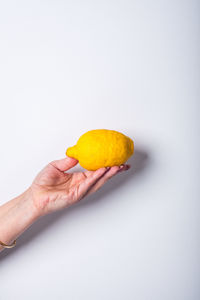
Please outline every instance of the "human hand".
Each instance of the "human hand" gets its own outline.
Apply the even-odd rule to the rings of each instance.
[[[115,166],[108,168],[101,168],[95,171],[90,171],[70,173],[64,173],[68,170],[75,166],[78,162],[77,160],[69,157],[63,159],[54,161],[50,163],[37,175],[30,188],[34,205],[37,210],[39,215],[44,215],[61,209],[69,206],[77,202],[87,195],[91,194],[98,190],[102,186],[112,177],[118,173],[127,170],[131,167],[129,165]]]

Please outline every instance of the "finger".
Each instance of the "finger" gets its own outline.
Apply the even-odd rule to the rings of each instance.
[[[131,167],[129,164],[123,164],[118,167],[120,168],[119,172],[127,170]],[[91,175],[94,171],[85,171],[84,173],[86,176],[87,177]],[[106,167],[110,169],[111,168],[113,167]]]
[[[94,184],[90,190],[89,190],[87,195],[89,195],[93,193],[99,189],[106,181],[115,175],[120,171],[120,167],[118,166],[114,166],[112,167],[97,181],[95,185]]]
[[[130,170],[131,165],[127,164],[123,165],[121,165],[120,168],[119,172],[128,170],[129,168]]]
[[[109,171],[104,174],[104,176],[102,176],[92,188],[88,191],[87,195],[89,195],[95,192],[99,189],[111,178],[120,172],[125,171],[127,171],[130,167],[130,165],[120,165],[122,166],[117,166],[111,167]]]
[[[56,168],[63,172],[68,170],[75,166],[78,162],[79,161],[75,159],[70,157],[66,157],[66,158],[58,160],[52,161],[50,164],[54,166]]]
[[[83,198],[88,192],[92,186],[96,184],[96,182],[110,169],[103,167],[105,168],[101,168],[95,171],[92,171],[84,181],[80,183],[79,187],[78,188],[78,196],[81,198]]]

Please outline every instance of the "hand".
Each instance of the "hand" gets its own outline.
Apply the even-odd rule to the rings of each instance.
[[[112,177],[121,171],[127,170],[131,167],[129,165],[115,166],[108,168],[101,168],[95,171],[90,171],[70,173],[64,173],[68,170],[75,166],[78,162],[77,160],[69,157],[63,159],[54,161],[48,164],[37,176],[33,182],[30,188],[34,204],[39,214],[40,215],[44,215],[54,211],[59,210],[77,202],[87,195],[93,193],[99,189],[102,185]]]

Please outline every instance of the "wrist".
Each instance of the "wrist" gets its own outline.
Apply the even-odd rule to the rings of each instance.
[[[21,196],[22,196],[23,201],[27,202],[27,206],[29,210],[31,218],[31,219],[35,220],[42,216],[42,213],[40,208],[35,205],[35,197],[33,192],[30,186]]]
[[[0,239],[4,244],[9,244],[25,231],[26,229],[40,217],[39,211],[35,208],[33,199],[31,189],[28,188],[24,193],[6,203],[0,207]],[[0,251],[1,249],[3,247],[0,247]]]

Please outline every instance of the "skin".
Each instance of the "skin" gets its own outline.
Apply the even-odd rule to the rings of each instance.
[[[63,159],[53,161],[46,166],[36,177],[31,185],[25,192],[1,206],[0,207],[0,241],[6,244],[10,244],[32,224],[43,216],[65,208],[76,203],[88,195],[95,192],[104,185],[107,181],[120,172],[128,170],[130,165],[115,166],[108,168],[101,168],[95,171],[91,171],[68,173],[67,171],[74,167],[78,162],[76,159],[68,157]],[[0,251],[4,249],[4,247],[0,245]]]

